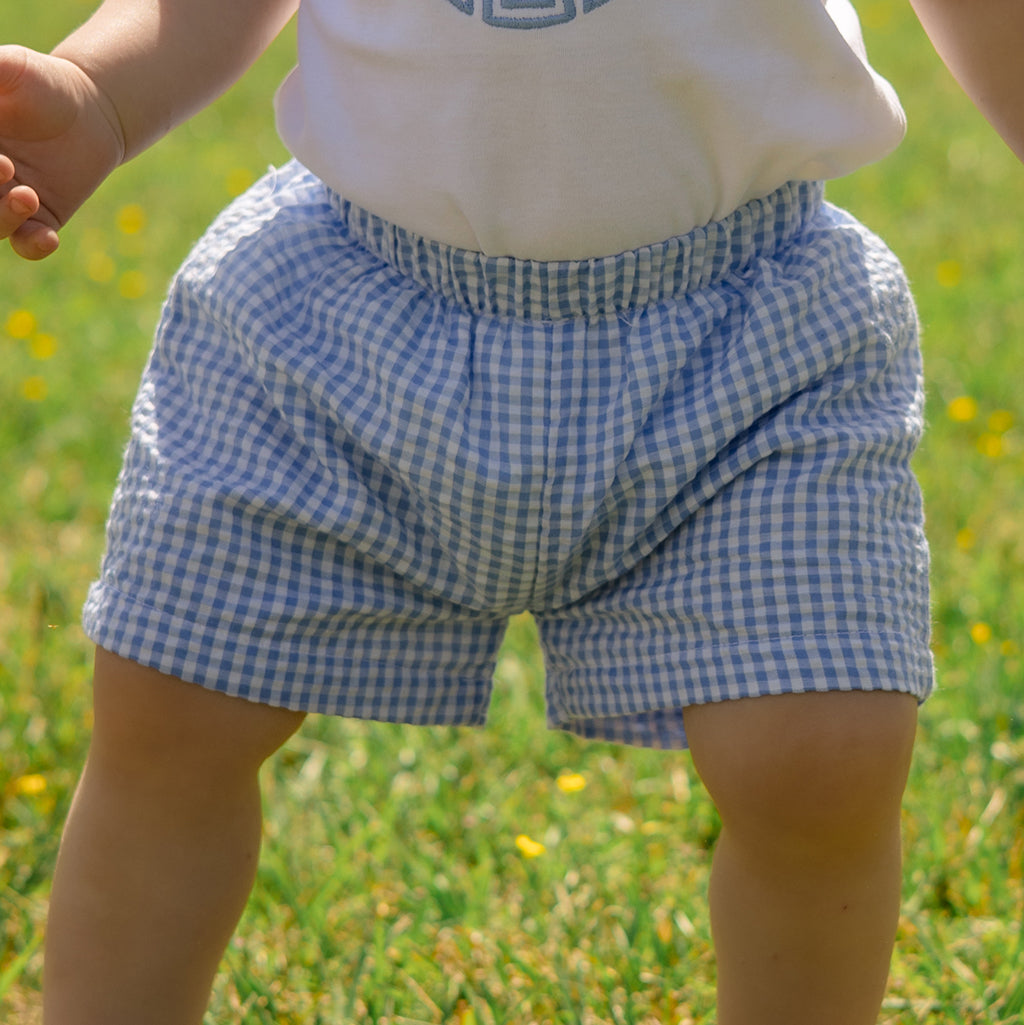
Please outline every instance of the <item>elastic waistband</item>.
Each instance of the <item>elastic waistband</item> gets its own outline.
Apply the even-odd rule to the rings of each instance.
[[[423,237],[388,222],[328,190],[330,202],[350,232],[365,248],[426,288],[474,312],[527,319],[551,320],[605,315],[649,306],[712,284],[794,238],[823,204],[824,183],[813,181],[790,182],[769,195],[745,204],[727,217],[668,240],[611,256],[574,261],[539,261],[493,256],[449,246]]]

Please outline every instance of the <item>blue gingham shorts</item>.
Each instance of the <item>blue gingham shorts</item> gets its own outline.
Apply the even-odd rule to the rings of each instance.
[[[693,704],[792,691],[899,690],[924,699],[931,687],[927,561],[919,490],[908,465],[922,426],[922,385],[915,311],[899,263],[872,233],[824,200],[820,183],[793,183],[683,237],[602,259],[548,263],[489,257],[425,240],[351,205],[295,163],[271,173],[225,211],[192,253],[173,283],[133,413],[131,440],[113,502],[101,578],[89,593],[83,621],[93,641],[125,657],[230,695],[295,709],[411,723],[481,724],[486,718],[495,658],[510,613],[533,612],[544,648],[549,723],[586,737],[668,747],[685,745],[682,709]]]

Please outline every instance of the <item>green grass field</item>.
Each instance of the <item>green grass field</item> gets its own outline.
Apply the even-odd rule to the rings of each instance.
[[[429,730],[329,721],[310,722],[267,773],[267,839],[257,892],[231,950],[207,1021],[285,1025],[358,1022],[595,1023],[713,1022],[714,971],[703,892],[718,822],[684,755],[633,751],[544,733],[539,659],[529,619],[514,621],[498,668],[492,725],[485,731]],[[940,689],[923,709],[918,753],[907,798],[905,906],[884,1023],[1024,1024],[1024,379],[1024,171],[963,98],[927,45],[903,2],[871,0],[859,4],[875,63],[901,90],[912,127],[899,153],[830,187],[830,195],[879,231],[902,256],[917,292],[925,331],[929,432],[916,464],[927,496],[934,560],[934,620]],[[284,154],[271,125],[270,93],[292,59],[286,37],[227,98],[110,180],[67,231],[60,255],[39,266],[4,257],[0,307],[0,788],[0,1022],[21,1025],[36,1021],[44,914],[57,840],[88,737],[90,652],[76,619],[99,558],[104,517],[125,436],[127,414],[166,281],[194,238],[224,203]],[[87,13],[92,0],[52,0],[19,9],[18,41],[47,48]]]

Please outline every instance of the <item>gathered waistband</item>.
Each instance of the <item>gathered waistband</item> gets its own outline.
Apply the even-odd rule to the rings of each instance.
[[[553,320],[612,314],[656,304],[709,285],[742,268],[756,257],[770,253],[796,236],[823,205],[824,185],[817,181],[789,182],[766,197],[750,201],[725,218],[664,241],[614,255],[574,261],[534,261],[455,248],[405,230],[353,204],[328,188],[329,201],[349,231],[365,248],[423,286],[476,313],[539,320]]]

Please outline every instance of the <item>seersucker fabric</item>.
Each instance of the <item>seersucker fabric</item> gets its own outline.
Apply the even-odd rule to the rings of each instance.
[[[107,552],[83,613],[87,632],[102,647],[186,680],[252,700],[313,712],[415,723],[482,724],[486,717],[497,650],[509,615],[530,610],[544,645],[549,722],[584,736],[650,746],[685,746],[684,709],[697,703],[795,691],[873,689],[906,691],[923,700],[931,688],[927,557],[920,494],[909,464],[922,426],[922,387],[916,316],[899,263],[871,231],[824,201],[820,183],[795,182],[683,237],[595,260],[545,262],[486,256],[419,237],[352,205],[295,162],[265,177],[217,219],[174,280],[133,411],[131,436],[109,519]]]

